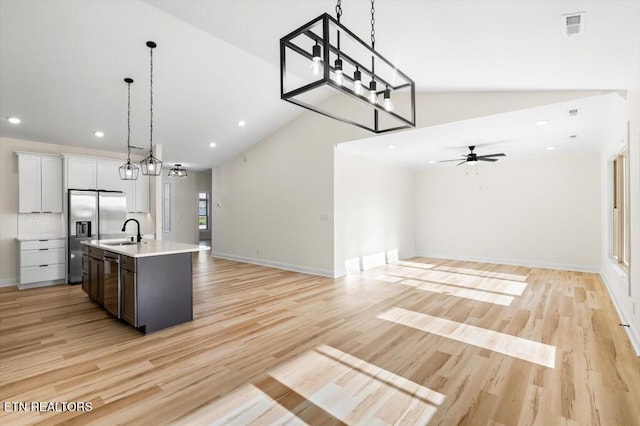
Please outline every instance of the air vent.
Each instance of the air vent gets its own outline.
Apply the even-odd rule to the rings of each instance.
[[[570,109],[569,111],[569,115],[573,117],[577,116],[579,111],[579,109],[575,108],[577,109]]]
[[[578,12],[576,13],[562,15],[562,25],[563,33],[567,36],[572,36],[584,33],[585,25],[586,12]]]

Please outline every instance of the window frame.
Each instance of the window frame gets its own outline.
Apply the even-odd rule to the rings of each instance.
[[[198,219],[199,231],[209,231],[209,194],[205,192],[206,193],[198,192]],[[201,210],[200,203],[204,201],[205,203],[205,215],[200,215],[200,208]],[[205,222],[204,228],[200,227],[202,226],[200,222],[203,217]]]
[[[627,145],[616,154],[613,160],[612,169],[613,178],[612,187],[613,192],[612,209],[612,256],[616,263],[626,272],[628,272],[629,266],[629,193],[628,182],[629,184],[629,158]]]

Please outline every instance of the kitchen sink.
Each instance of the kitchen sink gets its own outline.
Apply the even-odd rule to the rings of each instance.
[[[104,245],[113,246],[123,246],[136,245],[140,243],[128,241],[123,241],[125,242],[107,242],[103,243]]]

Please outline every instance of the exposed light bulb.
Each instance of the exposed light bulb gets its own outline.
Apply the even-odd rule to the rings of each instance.
[[[131,169],[130,168],[126,168],[125,173],[126,177],[131,177],[132,173]]]
[[[154,171],[154,165],[153,163],[149,163],[148,166],[148,170],[150,171]]]
[[[354,83],[354,91],[356,95],[361,96],[363,95],[364,91],[362,84],[363,83],[359,80],[355,80]]]
[[[354,73],[354,91],[356,95],[361,96],[363,95],[364,91],[362,84],[361,77],[361,73],[358,68],[357,68],[355,72]]]
[[[377,104],[377,96],[376,83],[373,79],[370,83],[369,89],[369,93],[368,98],[369,102],[373,104]]]
[[[388,86],[384,92],[384,99],[383,106],[385,110],[389,112],[393,111],[394,106],[390,98],[390,88],[389,90]]]
[[[322,72],[322,62],[320,54],[321,50],[320,46],[316,43],[312,49],[312,61],[310,67],[312,75],[318,77]]]
[[[342,61],[339,57],[338,59],[336,59],[334,63],[335,75],[335,81],[337,85],[342,86],[344,83],[344,79],[342,65]]]

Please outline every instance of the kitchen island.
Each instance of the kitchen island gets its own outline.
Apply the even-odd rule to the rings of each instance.
[[[83,242],[83,268],[82,287],[92,300],[98,303],[114,316],[122,319],[146,334],[193,320],[192,258],[191,253],[207,249],[196,245],[160,240],[143,240],[139,243],[119,240],[93,240]]]

